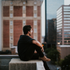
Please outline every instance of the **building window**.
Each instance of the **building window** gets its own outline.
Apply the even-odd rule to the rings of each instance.
[[[13,33],[13,29],[10,29],[10,33]]]
[[[34,29],[34,33],[37,33],[37,29],[35,27]]]
[[[60,13],[62,10],[62,6],[58,11],[57,9],[57,13]]]
[[[64,40],[70,40],[70,38],[64,38]]]
[[[70,12],[66,12],[68,11],[64,12],[64,14],[70,14]]]
[[[70,9],[70,6],[64,6],[64,9]]]
[[[38,17],[37,16],[36,12],[34,15],[34,18]]]
[[[26,9],[24,5],[23,8],[24,11]]]
[[[65,21],[64,19],[64,23],[70,23],[70,21]]]
[[[13,25],[13,21],[10,21],[10,25]]]
[[[70,32],[64,32],[64,34],[70,34]]]
[[[70,15],[66,14],[68,15],[65,15],[63,16],[67,18],[68,16],[70,19]]]
[[[10,36],[10,40],[13,40],[13,36]]]
[[[64,11],[70,11],[70,7],[69,9],[67,8],[68,9],[64,9]]]
[[[64,35],[64,37],[70,37],[70,35]]]
[[[63,42],[65,43],[70,43],[70,41],[68,40],[66,41]]]
[[[68,30],[64,29],[64,31],[70,31],[70,29]]]
[[[37,36],[35,34],[34,39],[37,40]]]
[[[13,43],[12,44],[11,42],[10,47],[13,47]]]
[[[10,10],[13,10],[13,6],[10,6]]]
[[[57,14],[57,18],[61,17],[62,15],[62,14],[61,12],[58,16]]]
[[[70,28],[70,27],[63,27],[66,28]]]
[[[70,26],[70,24],[63,24],[69,26]]]
[[[25,20],[24,22],[23,20],[23,26],[27,25],[26,24]]]
[[[25,4],[25,2],[22,3]]]
[[[13,3],[14,2],[10,2],[11,6]]]
[[[34,4],[37,4],[35,1]]]
[[[34,10],[37,10],[37,6],[34,6]]]
[[[23,14],[23,17],[25,17],[25,14]]]
[[[69,22],[70,18],[64,18],[64,20],[68,20]]]
[[[13,14],[10,14],[10,18],[13,18]]]
[[[35,19],[34,24],[35,25],[37,25],[37,21]]]

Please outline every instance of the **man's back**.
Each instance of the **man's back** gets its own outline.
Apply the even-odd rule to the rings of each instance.
[[[32,44],[32,40],[35,40],[30,37],[26,35],[21,35],[19,40],[18,43],[18,53],[20,58],[24,58],[24,57],[26,54],[29,48]]]

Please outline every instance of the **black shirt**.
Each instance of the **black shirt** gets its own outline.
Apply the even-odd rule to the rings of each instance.
[[[21,35],[19,40],[18,43],[18,54],[21,59],[24,58],[24,57],[26,54],[29,47],[29,45],[33,44],[32,43],[32,40],[36,40],[34,39],[33,39],[30,37],[26,35]]]

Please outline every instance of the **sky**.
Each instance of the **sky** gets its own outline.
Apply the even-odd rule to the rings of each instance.
[[[56,12],[59,7],[64,4],[64,0],[47,0],[47,18],[49,19],[56,18]]]
[[[64,4],[64,0],[47,0],[47,18],[49,19],[56,18],[56,12],[59,7]]]
[[[64,0],[47,0],[47,18],[49,19],[56,18],[56,12],[58,8],[62,5],[64,5]],[[42,36],[45,36],[45,0],[43,0],[42,9]],[[67,1],[68,0],[66,0],[66,1]]]

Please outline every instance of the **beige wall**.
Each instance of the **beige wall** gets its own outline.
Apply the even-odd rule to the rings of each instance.
[[[65,57],[70,54],[70,47],[61,47],[61,58],[64,59],[64,57]]]
[[[2,20],[1,17],[2,19],[1,10],[2,3],[1,5],[1,0],[0,1],[0,52],[2,49]]]
[[[70,54],[70,45],[64,45],[60,46],[62,45],[57,45],[57,50],[58,50],[60,54],[60,58],[63,59],[65,59],[63,58]]]

